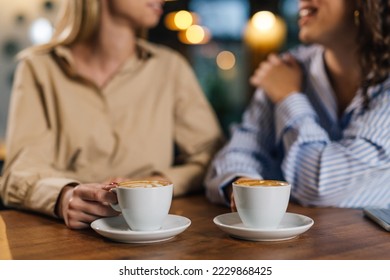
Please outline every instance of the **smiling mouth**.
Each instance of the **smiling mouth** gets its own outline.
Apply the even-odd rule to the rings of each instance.
[[[299,10],[299,25],[302,26],[308,23],[317,13],[317,9],[313,7],[304,7]]]
[[[316,15],[317,9],[313,8],[303,8],[299,10],[299,18],[307,17],[309,16],[313,16],[315,13]]]

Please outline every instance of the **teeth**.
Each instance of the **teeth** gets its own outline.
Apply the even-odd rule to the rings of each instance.
[[[310,10],[308,9],[301,9],[299,12],[299,16],[301,17],[308,16],[310,14]]]

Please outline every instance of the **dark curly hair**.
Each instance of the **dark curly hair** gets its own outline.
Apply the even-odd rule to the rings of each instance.
[[[367,107],[369,100],[367,94],[367,88],[383,81],[389,76],[390,70],[390,0],[360,0],[356,2],[356,7],[358,20],[357,24],[359,30],[357,39],[359,43],[360,63],[363,76],[362,87],[364,91]]]

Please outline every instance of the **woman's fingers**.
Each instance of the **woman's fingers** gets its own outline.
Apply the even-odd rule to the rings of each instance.
[[[108,186],[101,184],[83,184],[75,187],[73,193],[74,196],[78,197],[83,200],[88,201],[93,201],[103,203],[116,203],[117,201],[116,195],[112,192],[110,192],[105,189]]]
[[[118,212],[111,208],[110,203],[117,203],[116,194],[105,189],[106,185],[102,184],[80,184],[67,193],[64,197],[63,217],[67,226],[74,229],[86,228],[93,221],[100,217],[109,217],[118,215]]]

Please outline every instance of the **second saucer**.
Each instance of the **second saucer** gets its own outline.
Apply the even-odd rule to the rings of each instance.
[[[242,222],[237,212],[220,215],[214,218],[213,222],[223,231],[236,238],[254,241],[278,241],[291,239],[307,231],[314,223],[312,219],[303,215],[291,213],[286,213],[277,229],[258,229],[246,227]]]

